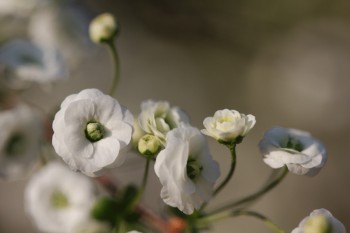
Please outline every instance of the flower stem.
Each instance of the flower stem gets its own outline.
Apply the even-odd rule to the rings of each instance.
[[[281,229],[269,219],[263,215],[257,212],[241,209],[243,210],[238,210],[234,211],[230,210],[223,211],[215,214],[209,215],[198,220],[197,223],[199,225],[204,225],[204,226],[213,222],[216,221],[230,217],[247,216],[254,217],[262,221],[269,227],[277,233],[286,233]]]
[[[236,144],[231,144],[233,145],[228,145],[228,147],[231,153],[231,166],[230,170],[225,179],[221,184],[219,187],[217,187],[213,194],[214,197],[216,195],[225,187],[232,177],[234,173],[236,165],[236,152],[235,147],[236,149]]]
[[[146,162],[144,174],[142,183],[141,187],[140,192],[142,192],[141,194],[143,193],[146,187],[148,176],[149,171],[150,159],[147,159]]]
[[[112,56],[113,60],[114,72],[114,76],[112,84],[109,91],[109,95],[113,96],[115,92],[119,80],[120,72],[120,65],[118,53],[115,45],[112,39],[111,41],[110,41],[106,43]]]
[[[277,178],[273,180],[261,189],[255,193],[253,194],[238,200],[235,202],[224,206],[213,211],[211,214],[219,213],[225,210],[234,208],[241,205],[255,200],[263,195],[272,189],[276,186],[285,178],[288,173],[288,168],[286,167],[284,167],[281,172],[279,176]]]

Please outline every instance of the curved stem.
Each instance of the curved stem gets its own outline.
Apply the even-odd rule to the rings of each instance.
[[[238,200],[232,204],[226,205],[213,211],[212,214],[218,213],[228,209],[231,209],[241,205],[255,200],[263,195],[272,189],[276,186],[285,178],[288,173],[288,168],[286,167],[285,166],[282,170],[282,171],[278,177],[269,183],[261,189],[255,193],[253,194]]]
[[[235,147],[236,149],[236,144],[231,144],[233,145],[229,145],[228,147],[231,153],[231,166],[230,170],[225,179],[216,189],[213,194],[214,197],[216,195],[225,187],[232,177],[234,173],[236,165],[236,152]]]
[[[110,41],[105,44],[107,44],[112,56],[113,60],[114,72],[114,76],[112,84],[109,91],[109,95],[113,96],[113,94],[114,94],[119,80],[120,72],[120,66],[119,59],[118,55],[117,50],[113,41],[113,40]]]
[[[273,230],[277,233],[286,233],[281,229],[268,218],[258,212],[246,210],[238,210],[234,211],[230,210],[225,210],[227,211],[220,212],[216,214],[210,215],[201,219],[198,220],[198,225],[206,225],[215,221],[221,220],[230,217],[247,216],[254,217],[262,221]]]
[[[216,195],[225,187],[232,177],[234,173],[236,165],[236,152],[235,147],[236,149],[236,144],[229,144],[231,145],[227,145],[231,153],[231,165],[230,170],[227,175],[223,182],[215,189],[213,193],[213,197]],[[200,213],[205,207],[206,207],[207,203],[204,203],[199,210]]]

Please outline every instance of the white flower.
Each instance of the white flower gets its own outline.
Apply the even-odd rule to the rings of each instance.
[[[88,28],[91,18],[87,7],[83,3],[79,3],[79,7],[74,1],[46,1],[46,4],[35,11],[31,16],[28,23],[28,30],[29,38],[34,42],[43,47],[56,48],[63,54],[65,60],[72,68],[81,63],[82,58],[92,56],[97,50],[96,46],[89,40]]]
[[[156,136],[161,139],[165,145],[165,137],[168,132],[183,123],[185,124],[189,124],[189,119],[187,115],[183,111],[177,107],[170,108],[169,102],[161,101],[156,102],[156,101],[149,100],[141,103],[141,112],[138,119],[141,129],[145,132]]]
[[[65,166],[57,162],[53,162],[44,167],[37,173],[33,175],[26,188],[25,193],[25,205],[27,213],[30,215],[36,225],[41,231],[51,233],[70,233],[81,223],[89,218],[90,210],[91,206],[96,199],[95,188],[92,182],[86,177],[78,173],[74,173]]]
[[[294,233],[346,233],[346,231],[344,225],[329,212],[328,210],[324,209],[319,209],[312,211],[310,215],[302,220],[297,228],[296,228],[291,232]]]
[[[143,233],[138,231],[132,230],[134,231],[130,231],[127,233]]]
[[[23,85],[23,82],[27,82],[50,83],[67,77],[67,72],[64,65],[63,59],[58,50],[40,47],[28,41],[20,40],[15,40],[5,44],[5,45],[0,48],[0,64],[5,66],[10,75],[7,79],[16,79],[9,84],[15,86]]]
[[[256,122],[254,115],[245,115],[234,110],[223,109],[225,110],[220,110],[216,111],[213,117],[209,117],[205,118],[203,122],[205,129],[201,130],[202,133],[214,138],[217,140],[224,142],[235,142],[236,139],[241,140],[254,126]]]
[[[96,89],[86,89],[77,94],[70,95],[62,102],[60,111],[56,115],[53,122],[53,128],[54,132],[52,142],[57,154],[69,165],[71,169],[80,171],[87,175],[92,176],[98,175],[104,168],[116,167],[122,164],[125,159],[126,151],[131,140],[132,131],[133,117],[129,111],[118,103],[118,101]]]
[[[194,210],[199,208],[202,204],[210,199],[213,191],[213,185],[220,175],[219,166],[212,158],[207,144],[205,138],[198,129],[189,126],[177,128],[169,132],[166,137],[167,143],[165,149],[160,152],[157,157],[154,168],[156,173],[159,178],[162,185],[161,197],[166,204],[177,208],[186,214],[191,214]]]
[[[117,22],[115,18],[112,14],[108,13],[106,13],[99,15],[93,19],[94,20],[90,23],[89,30],[91,40],[95,42],[96,43],[100,43],[109,41],[113,39],[117,33],[118,29]]]
[[[326,151],[323,145],[308,133],[300,130],[278,127],[274,127],[267,131],[259,144],[260,149],[264,162],[273,168],[280,168],[285,165],[288,167],[289,171],[295,174],[312,176],[317,174],[319,170],[323,167],[327,159]]]
[[[0,112],[0,128],[1,126],[0,135],[0,176],[6,179],[16,179],[20,178],[26,174],[38,160],[40,145],[42,134],[42,127],[40,119],[36,113],[31,110],[28,106],[22,104],[8,110],[4,110]]]

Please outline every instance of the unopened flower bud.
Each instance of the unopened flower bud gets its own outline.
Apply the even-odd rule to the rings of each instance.
[[[138,145],[138,149],[141,154],[146,156],[147,157],[152,157],[158,153],[161,149],[161,143],[158,137],[154,136],[155,135],[146,134],[139,140]]]
[[[108,13],[104,13],[96,17],[90,24],[89,31],[91,40],[95,42],[96,43],[104,43],[112,40],[116,35],[118,31],[118,26],[115,18],[112,14]]]
[[[305,222],[304,228],[304,232],[307,233],[330,233],[331,231],[331,225],[329,221],[325,216],[320,214],[321,215],[316,215],[312,217]]]

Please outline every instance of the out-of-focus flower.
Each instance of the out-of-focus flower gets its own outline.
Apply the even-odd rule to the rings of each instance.
[[[141,112],[138,119],[140,126],[145,133],[157,136],[161,140],[164,145],[165,143],[165,138],[167,133],[171,130],[177,127],[181,124],[189,124],[189,119],[187,115],[183,111],[177,107],[170,108],[169,102],[161,101],[156,102],[156,101],[149,100],[141,103]]]
[[[113,40],[113,39],[116,35],[118,31],[118,27],[117,22],[115,18],[112,14],[108,13],[105,13],[100,15],[93,19],[93,20],[90,24],[89,31],[91,40],[95,42],[96,43],[104,43]]]
[[[58,155],[74,170],[80,171],[89,176],[97,176],[103,169],[119,166],[124,162],[126,153],[125,153],[131,140],[132,132],[133,116],[127,109],[119,104],[118,101],[96,89],[86,89],[77,94],[70,95],[61,103],[61,108],[55,116],[53,123],[53,128],[54,132],[52,140],[53,145]]]
[[[205,118],[203,122],[205,129],[201,130],[202,133],[214,138],[219,141],[224,142],[240,142],[245,135],[253,128],[256,122],[254,115],[245,115],[234,110],[223,109],[223,110],[216,111],[213,117],[209,117]]]
[[[43,168],[37,173],[33,175],[26,188],[25,193],[25,205],[27,213],[30,215],[36,225],[41,231],[51,233],[71,233],[80,224],[88,219],[89,219],[90,208],[96,198],[95,188],[92,182],[86,177],[78,173],[74,173],[65,166],[57,162],[52,162]]]
[[[111,233],[112,231],[111,227],[106,223],[101,221],[97,221],[92,219],[89,219],[81,223],[74,229],[72,233]]]
[[[28,32],[30,39],[37,44],[45,48],[57,48],[63,55],[65,60],[71,68],[75,68],[82,61],[84,57],[90,57],[93,52],[97,51],[96,48],[89,38],[88,29],[91,18],[89,10],[81,3],[77,4],[76,1],[51,1],[50,3],[36,10],[29,19]]]
[[[165,149],[160,152],[157,157],[154,168],[156,173],[159,178],[162,185],[161,197],[166,204],[177,208],[186,214],[191,214],[194,210],[199,208],[203,203],[208,201],[212,194],[214,184],[220,175],[219,166],[212,158],[204,136],[200,132],[199,130],[190,126],[182,126],[171,131],[167,134],[166,139],[167,143]]]
[[[329,212],[328,210],[324,209],[319,209],[312,211],[310,215],[302,220],[297,228],[296,228],[291,232],[294,233],[346,233],[346,231],[344,225]]]
[[[143,233],[138,231],[132,230],[134,231],[130,231],[127,233]]]
[[[24,1],[18,0],[10,0],[12,1],[6,0],[0,0],[0,15],[3,16],[19,16],[23,17],[24,16],[28,16],[39,4],[43,2],[42,0],[28,0]]]
[[[263,157],[264,162],[273,168],[279,168],[285,165],[288,167],[289,171],[295,174],[313,176],[317,174],[324,165],[327,159],[326,151],[322,144],[308,133],[300,130],[278,127],[274,127],[267,131],[262,139],[259,143],[260,150]]]
[[[58,50],[47,48],[42,48],[28,41],[20,40],[15,40],[6,44],[0,48],[0,65],[4,66],[9,84],[13,87],[21,87],[27,83],[34,82],[45,84],[54,82],[67,77],[67,71],[64,65],[63,58]]]
[[[38,115],[25,105],[20,104],[12,109],[6,110],[0,112],[0,125],[1,129],[0,134],[0,176],[6,179],[16,179],[20,178],[26,174],[38,160],[40,148],[40,143],[42,135],[42,127],[40,119]]]

